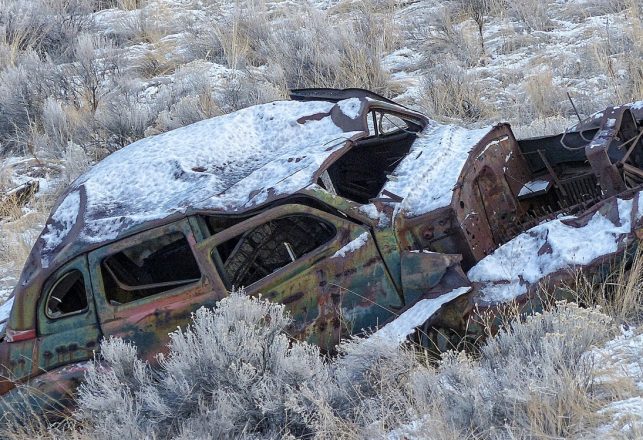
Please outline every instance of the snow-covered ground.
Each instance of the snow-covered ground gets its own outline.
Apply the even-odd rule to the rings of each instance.
[[[0,191],[22,183],[29,173],[15,163],[35,160],[48,171],[40,177],[41,188],[52,186],[58,192],[92,162],[132,141],[251,104],[285,97],[287,87],[314,86],[367,86],[441,121],[481,127],[500,121],[509,121],[520,136],[559,131],[576,119],[565,92],[571,93],[582,118],[610,104],[640,98],[642,81],[638,70],[641,54],[641,7],[636,0],[514,1],[486,11],[480,32],[464,6],[467,1],[395,1],[314,0],[294,3],[276,0],[250,2],[174,0],[150,0],[146,2],[101,2],[98,10],[63,8],[62,14],[83,18],[62,43],[54,44],[59,35],[53,15],[49,26],[36,27],[57,3],[34,0],[27,2],[7,1],[5,17],[22,17],[10,25],[21,26],[26,38],[37,29],[51,39],[51,45],[39,47],[50,52],[50,61],[35,61],[28,50],[11,52],[9,43],[0,43],[0,150],[7,158],[0,166]],[[361,51],[372,57],[359,65]],[[29,118],[19,117],[21,102]],[[58,82],[61,76],[69,78],[68,83]],[[20,86],[29,87],[26,97]]]
[[[643,433],[643,331],[639,329],[622,329],[622,334],[590,353],[601,370],[602,374],[599,379],[606,382],[621,380],[632,381],[635,385],[639,394],[625,397],[620,400],[616,400],[599,410],[601,414],[607,416],[610,420],[598,431],[602,435],[623,435],[626,439]]]
[[[572,96],[582,118],[609,105],[642,98],[643,6],[638,0],[511,1],[483,16],[481,34],[460,1],[392,1],[322,0],[297,2],[274,0],[246,2],[195,0],[150,0],[137,10],[118,6],[135,2],[100,2],[106,9],[63,11],[29,9],[28,5],[54,7],[59,1],[1,1],[0,26],[17,26],[24,38],[20,45],[0,40],[0,193],[35,178],[41,189],[35,201],[0,222],[0,302],[11,293],[29,249],[42,228],[55,196],[92,163],[130,142],[253,104],[284,98],[288,87],[317,86],[367,86],[441,121],[478,129],[503,120],[511,123],[519,137],[555,133],[577,121],[566,93]],[[554,257],[563,252],[575,262],[591,257],[574,251],[574,245],[586,234],[601,233],[610,247],[624,225],[607,224],[599,215],[585,227],[572,231],[560,220],[514,239],[469,274],[480,281],[496,281],[505,276],[518,292],[528,280],[556,270]],[[597,351],[615,371],[626,373],[639,384],[643,383],[640,358],[643,347],[642,334],[627,333]],[[643,423],[642,395],[618,401],[603,409],[613,420],[605,429],[632,430],[631,423]],[[533,265],[526,250],[537,252],[548,239],[553,251],[546,267]],[[442,203],[445,188],[436,187],[434,197],[425,200],[430,209]],[[501,257],[512,259],[518,251],[526,264],[503,265]],[[446,125],[435,129],[451,137],[454,129]],[[361,245],[360,237],[342,252],[347,253]],[[33,28],[46,35],[30,39]],[[489,290],[490,294],[507,295],[507,286],[502,292]],[[78,23],[78,29],[67,29],[68,22]],[[440,304],[422,303],[430,311]],[[67,12],[76,20],[60,20]],[[451,169],[440,169],[431,175],[448,173]],[[21,18],[9,23],[7,17]]]

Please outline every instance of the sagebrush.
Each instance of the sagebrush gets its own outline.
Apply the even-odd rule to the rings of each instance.
[[[102,342],[101,356],[89,370],[79,393],[77,412],[61,426],[7,424],[3,429],[6,437],[28,432],[41,438],[59,438],[66,435],[98,439],[149,438],[159,439],[218,438],[383,438],[581,438],[593,435],[609,419],[603,410],[613,400],[637,395],[635,381],[605,375],[605,365],[598,365],[593,351],[620,332],[613,319],[596,308],[584,309],[574,304],[562,303],[547,311],[512,322],[484,345],[477,356],[450,351],[436,364],[411,347],[391,344],[378,338],[343,341],[336,358],[322,358],[317,347],[290,340],[284,332],[290,322],[283,306],[237,292],[220,302],[215,310],[199,309],[190,327],[172,333],[167,355],[160,355],[156,367],[139,360],[136,347],[115,337]]]

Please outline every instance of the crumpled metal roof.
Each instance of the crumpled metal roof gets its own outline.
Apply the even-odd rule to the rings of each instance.
[[[140,140],[110,155],[76,180],[57,204],[40,238],[41,262],[44,268],[67,243],[73,242],[75,247],[108,242],[125,235],[136,226],[190,210],[231,212],[247,210],[283,195],[294,193],[313,182],[315,174],[329,156],[346,146],[348,140],[363,135],[363,123],[359,117],[362,102],[354,98],[335,103],[319,101],[310,102],[280,101],[251,107],[229,114],[206,120],[162,134]]]

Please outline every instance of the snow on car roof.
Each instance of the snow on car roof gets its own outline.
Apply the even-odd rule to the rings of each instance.
[[[134,226],[191,209],[229,211],[249,209],[281,195],[295,192],[310,184],[316,171],[331,154],[345,146],[347,140],[361,134],[361,121],[345,122],[355,118],[355,100],[349,102],[301,101],[279,101],[251,107],[137,141],[108,156],[75,181],[54,210],[41,236],[41,261],[44,268],[65,242],[92,244],[115,239]],[[350,109],[350,115],[344,114],[343,109]]]

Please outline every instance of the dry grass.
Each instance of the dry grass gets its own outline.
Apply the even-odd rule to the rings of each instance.
[[[48,214],[49,203],[39,202],[37,209],[31,209],[25,214],[22,208],[14,204],[2,207],[2,210],[8,214],[3,221],[0,222],[0,234],[3,238],[0,242],[0,265],[5,268],[10,267],[15,272],[19,271],[23,266]]]
[[[524,85],[527,97],[527,102],[530,106],[534,115],[538,118],[547,118],[559,115],[562,110],[559,105],[560,100],[565,96],[564,91],[553,83],[553,72],[549,69],[545,69],[539,73],[526,77]]]
[[[142,7],[146,2],[146,0],[116,0],[115,2],[117,7],[121,9],[130,11],[138,9]],[[114,0],[112,0],[113,3]]]
[[[480,88],[477,84],[475,76],[471,75],[456,67],[441,66],[426,75],[422,89],[422,97],[419,104],[424,112],[434,119],[451,122],[458,120],[470,123],[486,119],[492,114],[493,110],[484,100]]]
[[[33,160],[0,168],[0,238],[0,268],[7,274],[17,275],[22,267],[37,237],[54,202],[55,195],[51,194],[37,194],[29,198],[25,206],[25,201],[15,197],[2,198],[4,192],[16,186],[11,177],[16,171],[33,165],[37,162]]]
[[[640,61],[643,54],[643,6],[636,0],[622,1],[625,12],[624,18],[627,25],[627,30],[621,34],[614,24],[607,22],[602,32],[604,36],[600,42],[596,42],[591,45],[592,62],[598,66],[599,72],[605,75],[608,80],[609,90],[615,102],[628,102],[641,99],[643,95],[643,69],[640,65]]]
[[[575,116],[570,117],[556,116],[551,116],[553,117],[536,118],[523,125],[512,125],[512,130],[517,139],[522,139],[535,137],[555,135],[564,132],[566,128],[571,126],[578,122]]]
[[[472,67],[479,64],[484,53],[482,41],[474,27],[466,20],[461,11],[446,6],[439,9],[434,17],[415,16],[409,18],[408,22],[404,24],[407,41],[412,41],[419,45],[422,50],[424,61],[424,67],[429,69],[443,63],[450,64],[445,55],[453,57],[464,67]]]
[[[0,219],[7,219],[10,221],[14,221],[23,216],[23,204],[19,197],[15,195],[11,195],[2,197],[0,191]]]
[[[508,13],[523,23],[530,32],[551,30],[552,26],[551,20],[548,14],[549,7],[548,3],[540,0],[512,0],[507,2]]]
[[[579,303],[591,305],[600,307],[602,311],[619,322],[637,325],[643,321],[643,252],[642,248],[637,248],[633,255],[619,263],[611,270],[607,276],[599,276],[578,272],[572,284],[565,287]]]

